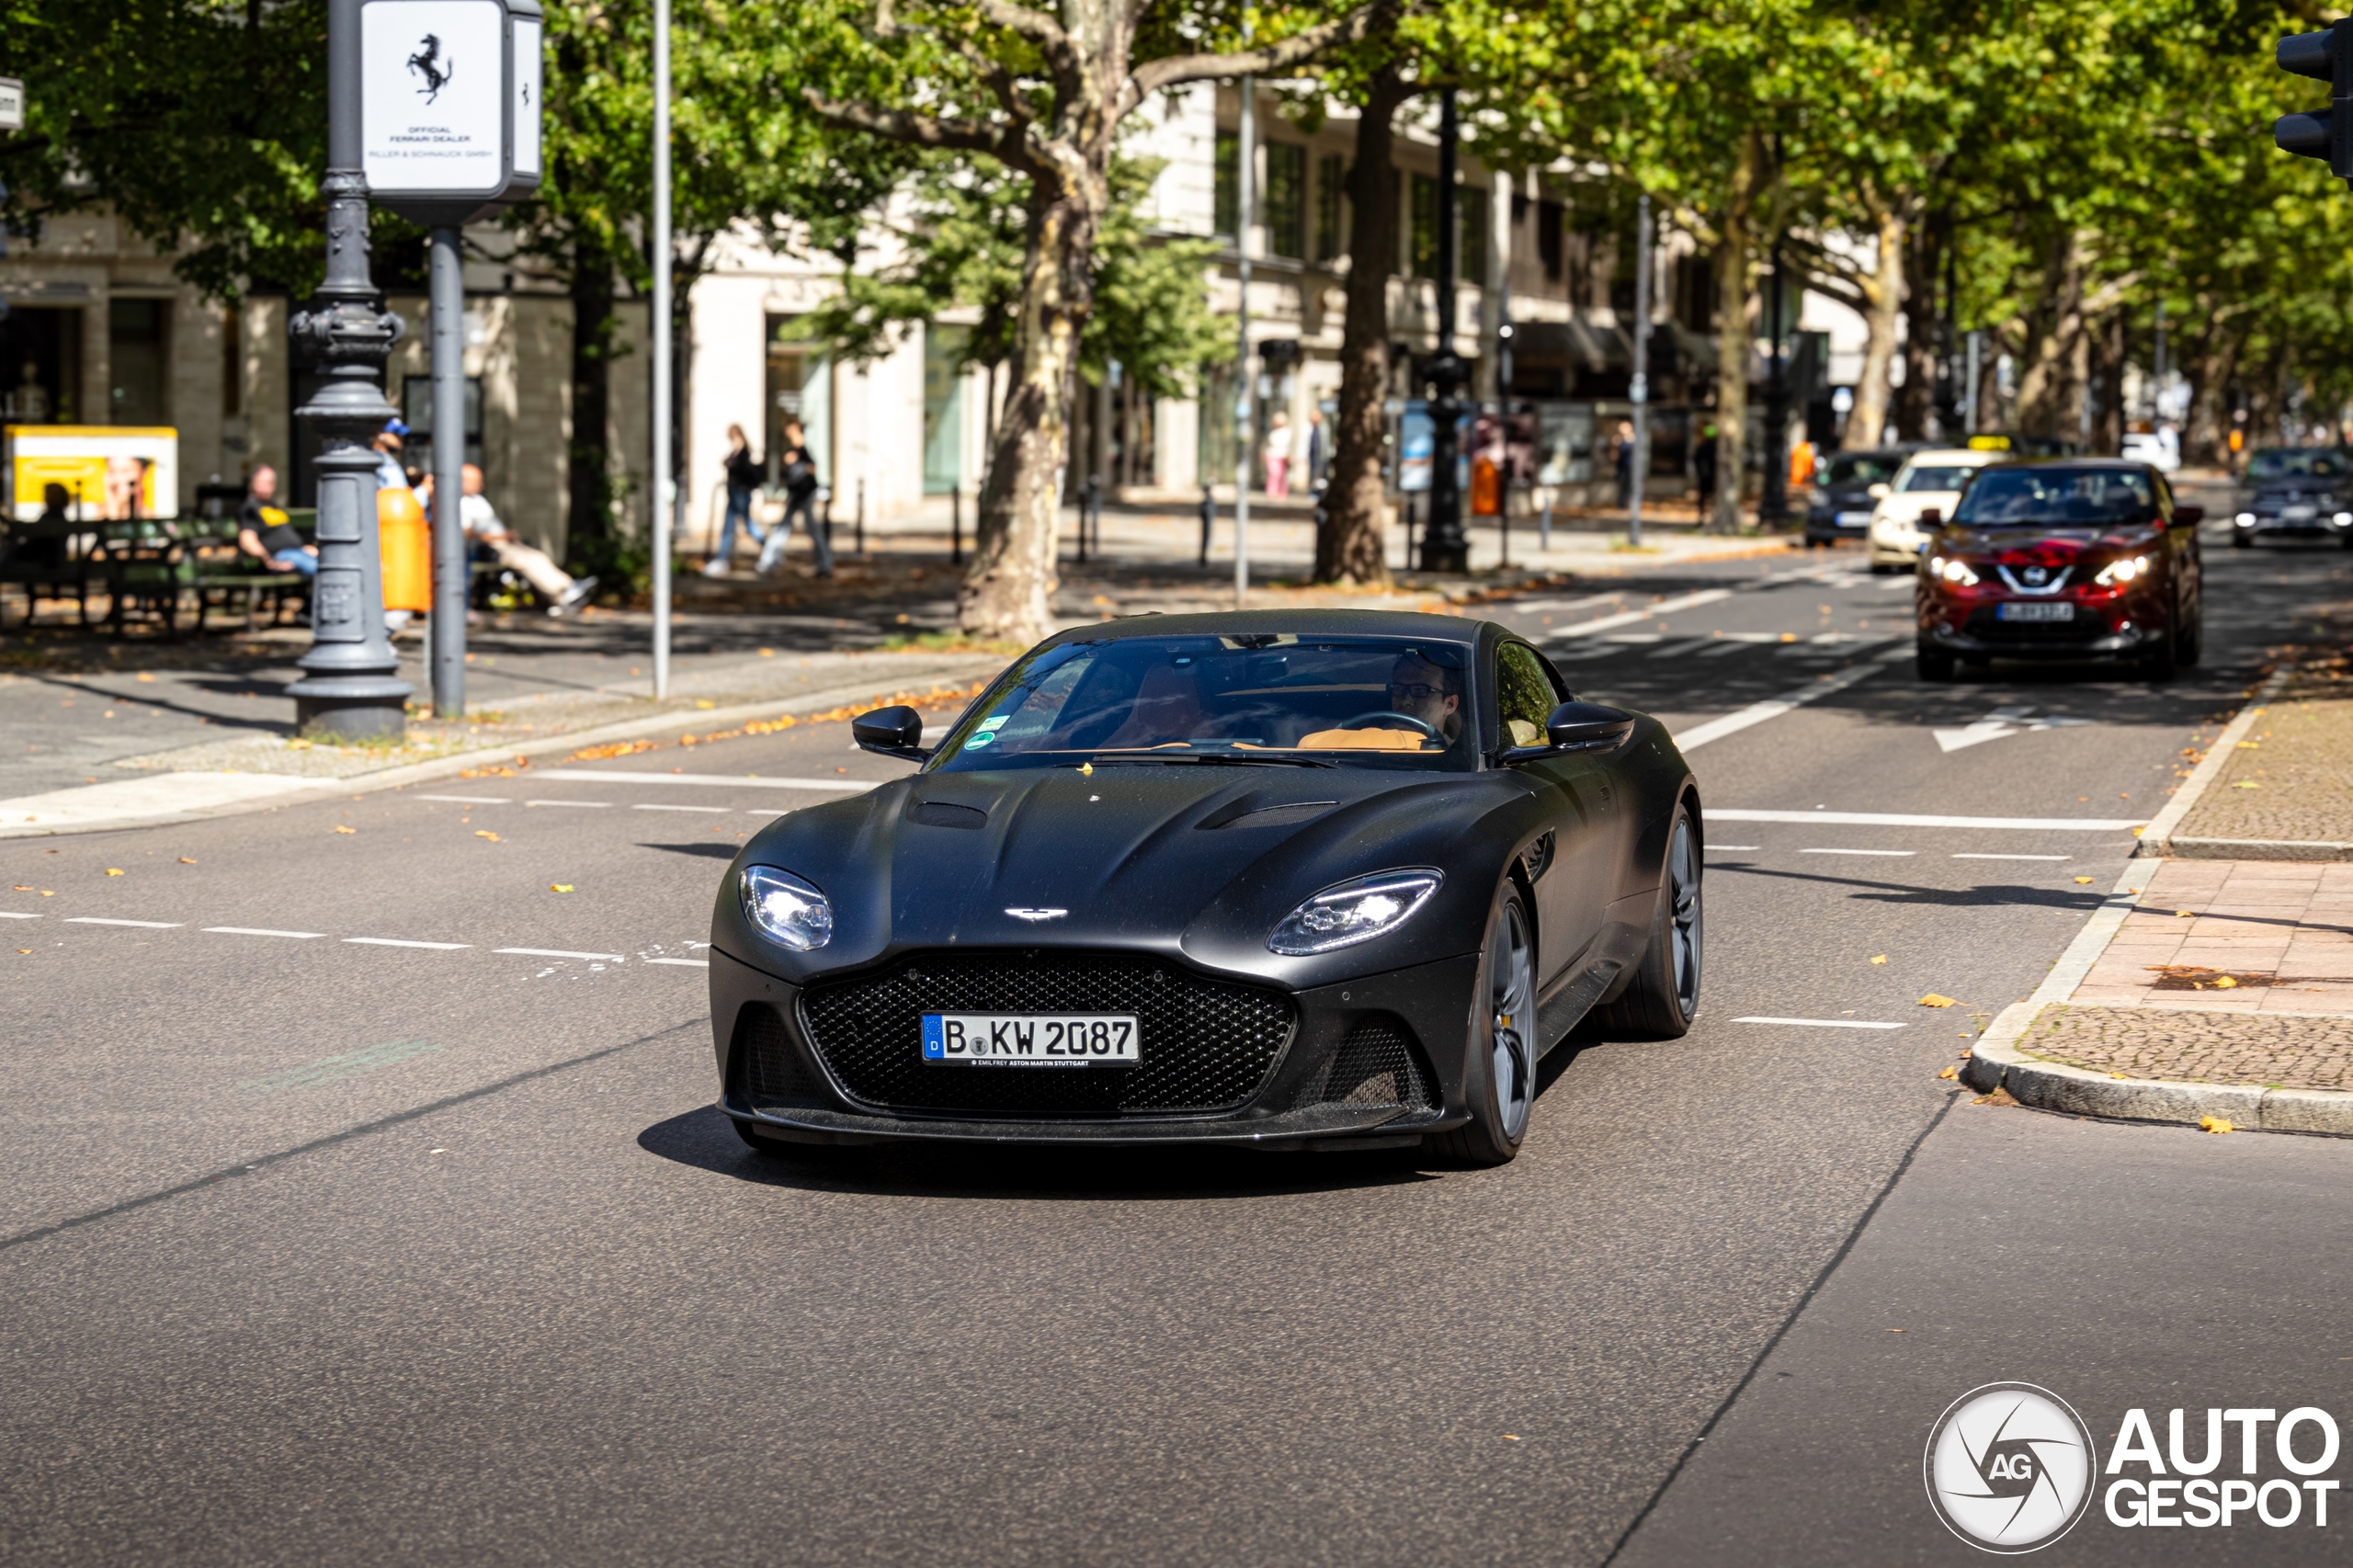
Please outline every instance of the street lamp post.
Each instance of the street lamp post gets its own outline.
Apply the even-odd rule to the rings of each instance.
[[[374,481],[377,461],[369,442],[396,413],[382,392],[383,365],[405,324],[381,306],[369,268],[368,183],[363,173],[361,0],[330,0],[328,11],[328,167],[321,188],[326,201],[327,271],[312,305],[290,322],[292,340],[319,370],[320,388],[297,414],[323,440],[316,462],[318,570],[313,589],[313,646],[298,663],[305,676],[291,685],[299,731],[307,734],[405,737],[405,702],[413,688],[398,677],[399,662],[384,630]]]
[[[1432,441],[1429,517],[1424,531],[1421,566],[1425,572],[1460,574],[1469,570],[1469,546],[1462,524],[1458,471],[1460,401],[1465,369],[1454,350],[1458,244],[1455,233],[1457,207],[1456,180],[1459,131],[1456,90],[1450,86],[1442,90],[1438,168],[1437,312],[1438,347],[1426,372],[1436,395],[1431,399]]]
[[[1771,253],[1771,291],[1768,301],[1768,370],[1765,424],[1765,461],[1759,521],[1779,522],[1788,520],[1789,455],[1787,436],[1789,414],[1788,381],[1784,351],[1784,294],[1781,243],[1777,239]]]

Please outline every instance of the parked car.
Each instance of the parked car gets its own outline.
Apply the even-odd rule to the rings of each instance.
[[[1454,617],[1313,609],[1127,619],[1063,631],[1022,656],[929,748],[915,710],[885,708],[854,721],[856,744],[923,767],[862,795],[790,812],[752,837],[719,890],[709,960],[721,1107],[754,1150],[809,1156],[817,1146],[886,1141],[1317,1149],[1427,1142],[1455,1159],[1499,1165],[1521,1146],[1543,1056],[1588,1016],[1614,1040],[1680,1038],[1700,1004],[1703,822],[1693,776],[1657,719],[1577,699],[1541,652],[1499,625]]]
[[[1917,671],[1926,681],[1949,680],[1958,662],[1982,667],[1996,657],[2039,660],[2134,659],[2155,679],[2198,662],[2201,646],[2200,507],[2177,505],[2164,477],[2151,465],[2117,460],[2075,459],[2013,464],[1979,475],[1932,537],[1918,563]]]
[[[2001,450],[1949,448],[1915,450],[1896,475],[1888,494],[1877,500],[1869,528],[1869,561],[1874,574],[1913,570],[1927,535],[1922,527],[1929,513],[1949,517],[1980,469],[2009,461],[2009,454]]]
[[[2249,548],[2266,534],[2309,540],[2333,540],[2353,550],[2353,459],[2340,447],[2264,448],[2252,453],[2241,484],[2238,506],[2234,515],[2231,542],[2234,548]]]
[[[1808,508],[1804,534],[1806,547],[1827,546],[1847,539],[1863,538],[1877,500],[1887,493],[1906,458],[1918,448],[1910,445],[1836,452],[1825,460],[1816,474]]]

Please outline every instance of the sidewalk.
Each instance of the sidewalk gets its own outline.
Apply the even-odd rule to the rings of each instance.
[[[2266,703],[2252,705],[2221,732],[2177,799],[2151,826],[2142,846],[2169,858],[2135,862],[2036,995],[2006,1010],[1975,1045],[1963,1077],[1985,1096],[2075,1114],[2198,1123],[2216,1131],[2249,1128],[2353,1135],[2353,703],[2336,694],[2343,682],[2328,670],[2303,670],[2274,680]]]

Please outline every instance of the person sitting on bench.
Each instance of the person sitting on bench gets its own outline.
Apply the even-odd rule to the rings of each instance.
[[[44,509],[38,519],[28,524],[8,526],[0,538],[0,560],[20,567],[61,569],[67,565],[70,540],[76,528],[70,517],[68,491],[63,484],[52,483],[44,486]]]
[[[461,469],[463,490],[460,516],[466,537],[487,547],[501,565],[521,574],[547,604],[550,616],[562,616],[589,599],[599,583],[595,575],[574,579],[543,551],[517,540],[498,516],[484,494],[483,472],[476,465],[467,462]],[[434,483],[429,475],[418,490],[430,507]]]
[[[239,512],[238,547],[241,554],[259,560],[267,570],[278,573],[297,573],[314,579],[318,569],[317,546],[306,543],[290,523],[288,512],[274,505],[278,475],[267,465],[257,468],[249,479],[248,494]]]

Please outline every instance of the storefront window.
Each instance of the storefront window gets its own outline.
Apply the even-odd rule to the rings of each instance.
[[[802,425],[805,446],[816,460],[819,484],[831,488],[835,477],[831,471],[832,453],[830,360],[807,343],[786,335],[791,317],[773,314],[767,318],[765,435],[760,455],[772,483],[779,475],[778,455],[785,445],[784,426],[793,420]]]
[[[15,303],[0,321],[0,415],[7,423],[31,425],[78,423],[83,416],[79,394],[83,312],[77,309],[35,308]]]

